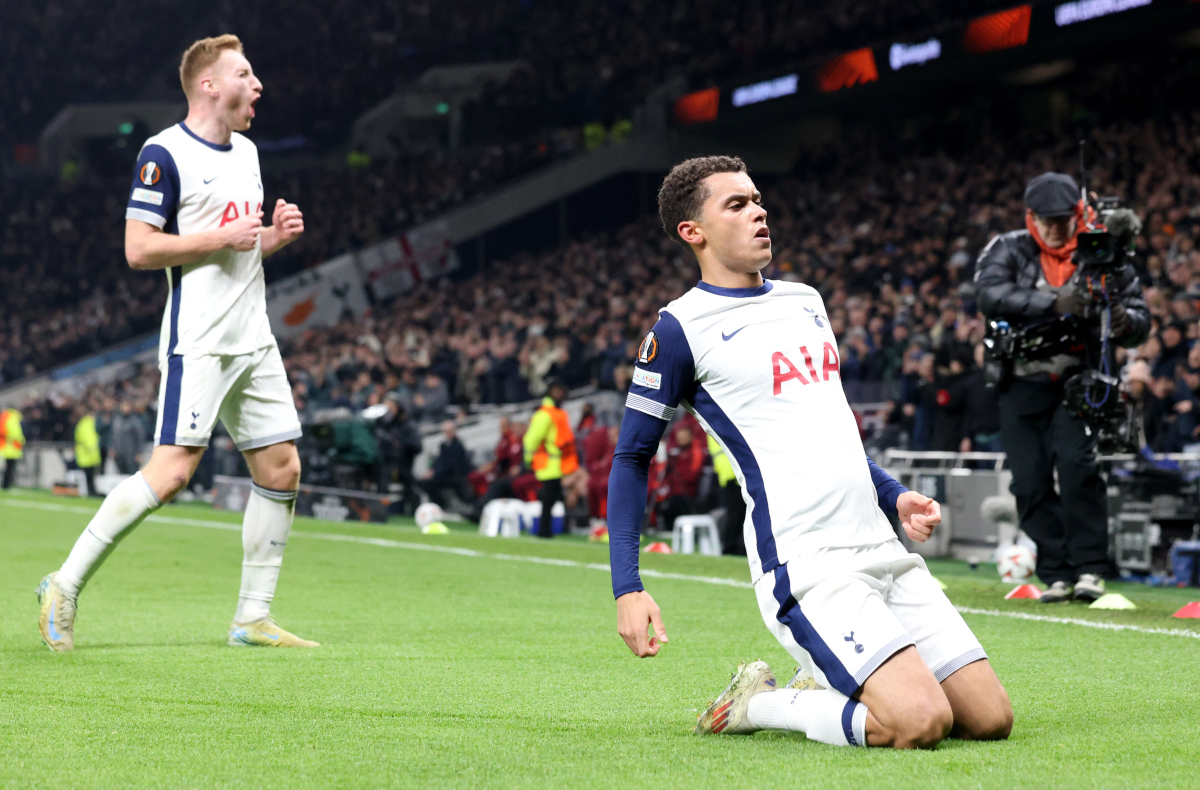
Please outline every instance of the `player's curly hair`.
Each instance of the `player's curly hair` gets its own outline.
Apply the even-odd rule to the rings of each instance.
[[[191,99],[196,87],[196,80],[202,72],[217,62],[223,50],[229,49],[243,54],[243,45],[239,38],[232,34],[225,34],[220,36],[201,39],[190,45],[182,57],[179,71],[182,86],[187,97]]]
[[[705,156],[686,160],[674,166],[665,178],[658,194],[658,203],[660,220],[666,233],[687,250],[691,248],[679,235],[678,226],[681,221],[698,219],[704,202],[710,194],[703,183],[708,176],[718,173],[735,173],[748,172],[744,161],[735,156]]]

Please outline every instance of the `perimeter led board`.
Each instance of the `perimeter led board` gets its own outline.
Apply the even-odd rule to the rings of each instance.
[[[1022,5],[975,19],[968,24],[963,34],[963,48],[967,53],[977,54],[1012,48],[1025,45],[1028,40],[1032,6]]]
[[[677,122],[684,125],[714,121],[718,116],[720,92],[718,86],[693,92],[680,97],[675,103],[674,112]]]
[[[819,71],[817,77],[817,86],[820,91],[827,93],[878,80],[878,73],[872,50],[868,48],[862,48],[836,57],[827,62]]]
[[[795,94],[798,89],[799,75],[794,73],[769,80],[748,85],[737,88],[732,92],[731,100],[732,106],[736,108]]]
[[[894,72],[906,66],[923,64],[939,58],[942,53],[942,45],[939,39],[931,37],[928,41],[917,43],[903,43],[899,42],[892,44],[889,50],[889,64]]]
[[[1091,20],[1133,9],[1150,5],[1153,0],[1077,0],[1055,6],[1054,17],[1058,27]]]

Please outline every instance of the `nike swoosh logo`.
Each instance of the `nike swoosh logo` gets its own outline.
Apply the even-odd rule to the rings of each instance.
[[[52,639],[57,640],[61,639],[61,635],[57,631],[55,627],[54,616],[55,618],[55,608],[52,601],[51,610],[48,623],[48,630]]]
[[[207,179],[202,182],[206,185],[210,183],[220,177],[221,176],[217,176],[212,179]]]
[[[746,325],[742,327],[727,335],[723,331],[721,336],[723,341],[727,341],[731,339],[748,326]]]
[[[273,635],[264,633],[263,635],[268,637],[269,638],[274,640],[278,640],[280,637],[277,635]]]

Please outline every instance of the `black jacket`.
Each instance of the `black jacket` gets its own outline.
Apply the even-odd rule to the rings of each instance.
[[[465,480],[472,468],[468,454],[458,437],[444,441],[441,445],[438,454],[431,467],[435,480]]]
[[[1028,230],[1016,230],[996,236],[979,255],[974,278],[979,309],[988,319],[1005,319],[1016,327],[1055,316],[1056,293],[1048,291],[1038,291],[1036,286],[1041,274],[1040,249]],[[1150,327],[1150,314],[1142,295],[1142,290],[1135,267],[1127,260],[1110,288],[1111,295],[1125,307],[1130,321],[1130,332],[1115,340],[1122,346],[1131,347],[1141,343],[1147,335]],[[1097,330],[1092,339],[1099,340]]]

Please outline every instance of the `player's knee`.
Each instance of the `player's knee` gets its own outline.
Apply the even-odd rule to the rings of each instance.
[[[289,456],[283,463],[277,473],[279,478],[280,486],[281,490],[293,490],[298,487],[301,474],[301,462],[297,451],[293,449]]]
[[[1003,740],[1008,738],[1012,730],[1014,718],[1010,700],[1006,692],[1001,691],[1002,699],[998,700],[997,704],[990,707],[987,713],[980,716],[973,724],[968,737],[974,740]]]
[[[299,484],[301,473],[301,464],[298,452],[293,444],[285,448],[287,449],[270,458],[268,462],[261,466],[256,474],[266,478],[265,480],[258,480],[259,484],[275,490],[286,491],[295,490]]]
[[[166,483],[170,490],[172,496],[176,493],[185,488],[189,482],[193,472],[193,466],[188,457],[182,457],[169,465],[166,476]]]
[[[944,700],[931,700],[909,710],[898,728],[894,742],[895,748],[932,748],[948,736],[953,726],[953,714],[948,702]]]

